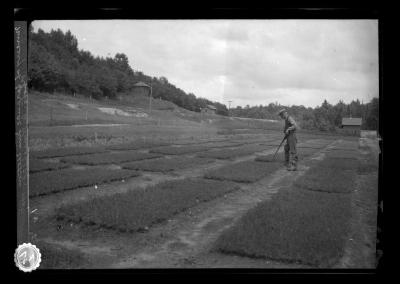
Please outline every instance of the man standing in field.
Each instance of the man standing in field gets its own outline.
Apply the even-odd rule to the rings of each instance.
[[[286,109],[281,109],[278,113],[281,118],[285,120],[284,132],[287,137],[285,147],[284,145],[285,157],[285,167],[286,165],[288,171],[296,171],[297,169],[297,163],[298,159],[297,152],[297,146],[296,148],[297,140],[296,133],[297,125],[295,121],[292,117],[288,115]]]

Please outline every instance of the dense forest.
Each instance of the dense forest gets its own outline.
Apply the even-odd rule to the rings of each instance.
[[[31,26],[29,34],[29,53],[28,68],[29,76],[28,85],[30,89],[52,93],[57,92],[68,94],[79,94],[97,99],[107,98],[114,99],[120,94],[125,94],[131,92],[135,83],[141,81],[152,86],[152,93],[154,98],[159,98],[170,101],[183,108],[198,112],[207,105],[214,105],[217,109],[217,114],[241,117],[268,119],[277,119],[276,112],[284,106],[274,103],[264,106],[247,106],[243,108],[239,106],[228,111],[226,105],[203,98],[197,97],[191,93],[187,93],[169,82],[167,78],[163,77],[158,78],[149,76],[132,68],[133,65],[124,53],[118,53],[113,57],[104,57],[93,56],[89,51],[79,50],[77,38],[69,31],[53,30],[47,33],[40,29],[35,33]],[[319,106],[315,108],[307,108],[303,106],[296,106],[286,107],[290,113],[297,119],[301,127],[305,129],[317,129],[323,131],[333,131],[340,126],[342,117],[350,116],[363,118],[363,129],[378,129],[379,99],[374,97],[370,102],[363,104],[357,100],[347,104],[340,102],[335,105],[329,104],[326,100]]]
[[[266,106],[247,106],[243,108],[239,106],[230,110],[231,116],[265,119],[278,119],[277,113],[281,108],[286,108],[291,115],[294,116],[299,123],[301,128],[306,129],[317,129],[321,131],[336,131],[336,127],[340,127],[343,117],[357,117],[362,118],[362,129],[377,130],[379,123],[379,98],[373,98],[369,103],[362,103],[358,100],[350,102],[348,105],[341,101],[334,105],[329,104],[325,99],[321,106],[313,108],[307,108],[303,106],[283,106],[277,103],[271,103]]]
[[[228,115],[228,108],[223,104],[203,98],[197,98],[194,94],[185,92],[172,84],[164,77],[157,78],[146,75],[139,71],[132,69],[132,62],[128,62],[127,55],[118,52],[114,57],[95,57],[88,51],[78,50],[78,42],[75,36],[69,31],[53,30],[47,33],[40,29],[35,33],[31,27],[29,35],[29,56],[28,69],[29,75],[28,88],[51,93],[57,92],[69,94],[80,94],[97,99],[101,99],[106,97],[111,99],[116,98],[118,94],[129,93],[134,88],[134,84],[140,81],[152,86],[152,94],[154,98],[159,98],[170,101],[183,108],[198,112],[207,105],[215,106],[219,115]]]

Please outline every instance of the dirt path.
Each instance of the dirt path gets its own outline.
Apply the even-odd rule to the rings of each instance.
[[[59,231],[55,229],[55,224],[48,223],[41,235],[48,236],[43,240],[72,249],[77,249],[87,254],[90,261],[94,267],[121,268],[155,268],[180,267],[305,267],[300,265],[250,259],[231,256],[222,256],[211,251],[213,242],[223,230],[230,226],[248,210],[260,202],[268,199],[282,187],[290,186],[295,179],[301,175],[316,161],[324,157],[323,148],[311,157],[300,162],[298,172],[288,172],[283,168],[259,181],[251,184],[239,184],[241,189],[214,200],[199,205],[186,211],[163,223],[153,226],[146,232],[134,234],[128,234],[112,232],[105,230],[82,227],[72,224]],[[182,178],[190,176],[198,176],[211,168],[208,166],[182,171],[174,178]],[[253,159],[256,155],[237,158],[234,162]],[[218,161],[218,165],[211,165],[215,167],[234,161]],[[264,154],[272,153],[276,149],[271,149],[264,152]],[[334,141],[329,147],[333,146],[338,141]],[[130,185],[125,185],[121,188],[128,188]],[[108,189],[109,193],[116,191]]]
[[[344,255],[336,268],[376,268],[376,241],[377,211],[378,201],[377,197],[378,191],[378,175],[377,171],[360,174],[358,174],[355,188],[352,194],[352,219],[350,220],[351,232],[346,245]],[[360,138],[360,144],[361,148],[366,149],[360,151],[362,155],[360,160],[365,162],[370,154],[377,163],[379,152],[379,147],[377,141],[369,138]]]

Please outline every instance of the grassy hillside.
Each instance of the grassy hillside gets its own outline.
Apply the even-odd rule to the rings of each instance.
[[[31,91],[29,95],[28,110],[29,122],[29,147],[37,150],[55,147],[84,146],[119,144],[134,141],[165,141],[172,142],[182,139],[191,139],[208,138],[220,135],[230,135],[241,134],[246,135],[267,133],[271,131],[281,131],[283,125],[282,121],[275,121],[237,118],[196,112],[179,107],[171,102],[153,98],[150,112],[148,97],[135,96],[130,102],[115,100],[95,100],[80,96],[74,96],[57,93],[53,94]]]

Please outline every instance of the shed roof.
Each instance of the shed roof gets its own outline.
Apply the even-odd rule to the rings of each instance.
[[[361,126],[362,122],[362,118],[353,118],[349,117],[351,118],[342,118],[342,125],[355,126]]]
[[[133,85],[136,87],[150,87],[150,86],[142,82],[139,82]]]
[[[207,108],[214,110],[216,110],[216,107],[212,105],[207,105]]]

